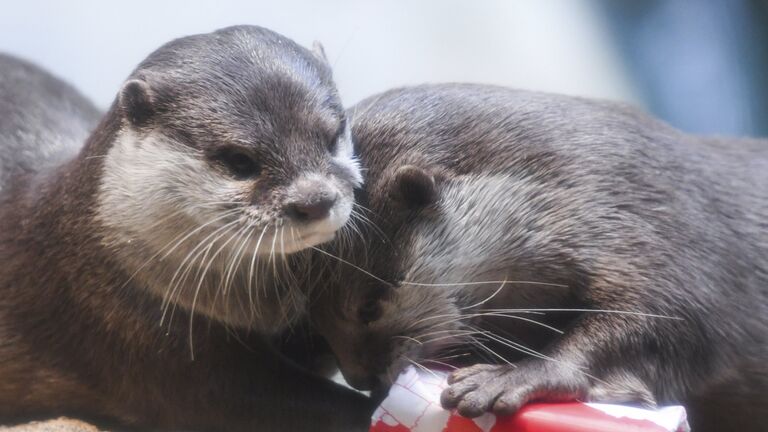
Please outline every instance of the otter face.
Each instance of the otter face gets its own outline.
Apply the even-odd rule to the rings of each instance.
[[[142,249],[141,254],[170,262],[164,266],[174,270],[185,265],[202,267],[201,275],[219,273],[229,285],[243,266],[249,274],[258,273],[258,261],[274,261],[332,239],[351,214],[354,188],[362,183],[359,168],[352,154],[352,145],[346,119],[326,62],[319,56],[268,30],[252,27],[235,27],[204,35],[193,36],[170,42],[148,57],[124,84],[114,108],[121,124],[111,147],[105,151],[98,217],[108,229],[108,242]],[[161,281],[163,291],[170,281]]]
[[[548,200],[539,193],[536,185],[505,176],[459,177],[439,181],[426,170],[411,165],[396,169],[387,192],[371,192],[370,204],[376,213],[389,215],[381,225],[389,237],[388,243],[374,242],[349,257],[366,256],[353,263],[366,272],[344,265],[331,288],[320,294],[313,307],[312,316],[321,334],[329,340],[345,379],[354,387],[366,390],[389,386],[404,367],[414,364],[437,368],[446,363],[455,364],[479,358],[489,362],[503,362],[501,357],[510,358],[509,333],[492,331],[494,323],[508,330],[512,321],[519,321],[514,332],[523,339],[540,328],[540,316],[501,310],[512,304],[517,308],[559,307],[570,296],[564,281],[572,276],[555,253],[554,242],[536,228],[540,223],[529,210]]]

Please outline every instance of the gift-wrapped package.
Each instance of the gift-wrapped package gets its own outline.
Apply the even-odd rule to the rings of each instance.
[[[496,418],[491,412],[470,420],[453,411],[444,410],[440,405],[440,394],[447,386],[445,373],[440,371],[425,371],[409,368],[395,382],[387,397],[373,415],[371,432],[689,432],[685,409],[680,406],[669,406],[654,410],[649,410],[620,405],[585,403],[528,404],[513,416]]]

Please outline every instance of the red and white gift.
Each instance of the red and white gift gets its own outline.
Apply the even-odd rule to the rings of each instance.
[[[653,432],[689,432],[685,409],[681,406],[669,406],[654,410],[649,410],[619,405],[585,403],[529,404],[512,416],[498,418],[491,413],[472,419],[462,417],[454,411],[445,410],[439,405],[440,394],[447,386],[445,373],[440,371],[419,371],[409,367],[395,382],[387,397],[373,415],[371,432]]]

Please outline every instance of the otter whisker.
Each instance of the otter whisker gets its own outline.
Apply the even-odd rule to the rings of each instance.
[[[498,284],[506,283],[513,284],[525,284],[558,287],[566,288],[569,286],[565,285],[552,283],[531,281],[515,280],[511,281],[507,280],[494,280],[492,281],[462,282],[463,283],[422,283],[406,281],[402,281],[400,284],[407,285],[431,287],[452,286],[471,286],[475,285]]]
[[[421,334],[413,337],[415,340],[423,342],[423,338],[437,334],[450,333],[452,334],[448,336],[459,335],[465,332],[475,333],[475,331],[464,330],[458,329],[440,329],[442,330],[437,330]]]
[[[497,289],[489,296],[485,299],[479,302],[469,306],[464,307],[460,308],[463,310],[472,309],[478,306],[482,305],[486,303],[495,297],[498,293],[502,291],[506,284],[506,278],[501,284],[498,289]]]
[[[200,264],[205,263],[209,253],[216,241],[228,233],[236,221],[232,221],[209,235],[192,250],[179,267],[171,280],[169,287],[173,286],[166,295],[165,304],[160,322],[162,324],[170,306],[173,302],[173,308],[171,308],[171,314],[168,323],[168,330],[170,331],[177,305],[173,300],[176,295],[176,291],[179,290],[178,296],[181,296],[181,287],[186,281],[193,268],[193,264],[200,258]],[[221,231],[224,231],[213,240],[206,242],[210,237]],[[173,283],[176,276],[182,269],[184,269],[175,285]],[[197,273],[196,277],[200,274],[201,266],[195,266]],[[188,265],[185,265],[190,257],[192,258]],[[199,252],[195,253],[198,248]]]
[[[435,342],[444,340],[449,339],[449,340],[454,339],[458,341],[465,337],[477,335],[484,336],[483,331],[475,330],[465,330],[461,331],[454,331],[453,333],[441,336],[431,338],[427,340],[422,341],[423,344],[432,344]]]
[[[219,279],[214,296],[213,304],[215,304],[217,300],[220,291],[224,296],[226,287],[226,281],[230,271],[234,263],[235,253],[237,247],[233,248],[229,248],[227,256],[228,255],[229,259],[226,259],[223,253],[220,261],[225,261],[218,267]],[[248,225],[238,228],[231,236],[231,240],[235,240],[235,244],[237,245],[242,237],[248,230]]]
[[[294,283],[298,286],[300,281],[296,279],[296,272],[290,271],[291,267],[287,265],[285,271],[291,275]],[[296,241],[296,232],[293,226],[289,226],[291,238],[291,240],[295,245]],[[304,250],[293,253],[300,256],[299,262],[303,262],[305,257]],[[307,270],[301,273],[302,277],[301,281],[303,282],[309,273],[309,267],[307,267]],[[295,265],[296,261],[292,260],[291,262],[291,266]]]
[[[440,327],[453,322],[460,321],[468,316],[455,313],[450,313],[448,314],[441,314],[433,315],[419,319],[409,324],[407,328],[411,329],[422,323],[435,319],[442,318],[450,318],[443,322],[436,323],[431,325],[435,327]],[[515,313],[522,313],[536,315],[543,315],[543,313],[538,311],[519,310]],[[489,309],[488,311],[493,311]]]
[[[285,253],[284,247],[285,225],[283,225],[280,233],[281,251],[280,255],[284,278],[284,282],[283,291],[288,294],[288,299],[293,306],[294,310],[300,310],[299,305],[301,301],[299,297],[298,281],[294,273],[290,269],[293,262],[293,256]],[[288,324],[291,324],[289,320]]]
[[[433,371],[429,369],[417,362],[403,355],[402,358],[406,360],[415,366],[424,371],[430,374],[436,379],[439,381],[441,380],[441,377],[439,376]]]
[[[189,259],[194,259],[199,255],[199,251],[207,246],[207,242],[221,232],[222,234],[215,238],[214,241],[218,240],[222,236],[226,234],[232,226],[236,224],[239,221],[234,220],[216,229],[200,241],[197,245],[192,248],[181,262],[174,274],[169,283],[169,288],[174,286],[174,282],[183,268],[185,272],[181,274],[182,278],[191,270],[191,266],[187,267],[186,265]],[[163,300],[170,301],[170,298]]]
[[[497,358],[506,364],[510,366],[516,367],[517,366],[510,362],[505,358],[497,353],[493,350],[482,343],[473,336],[468,336],[474,343],[478,347]]]
[[[381,239],[385,242],[387,241],[386,236],[382,229],[370,219],[361,213],[354,210],[354,205],[351,214],[357,217],[363,221],[363,222],[368,224]],[[366,208],[356,204],[355,206],[365,209]]]
[[[353,201],[353,207],[359,208],[367,212],[373,216],[377,217],[381,217],[378,214],[369,208],[355,201],[354,203]]]
[[[226,269],[228,264],[222,255],[220,259],[217,259],[217,255],[224,250],[226,246],[238,237],[240,233],[244,232],[247,227],[247,225],[239,229],[235,228],[235,230],[210,259],[210,264],[216,264],[219,281],[214,292],[214,297],[209,306],[209,310],[215,310],[216,305]],[[203,256],[202,262],[205,262],[208,254],[213,247],[208,248]],[[203,283],[205,278],[205,273],[202,271],[202,279],[198,281]],[[199,267],[195,277],[200,277],[201,273]],[[225,323],[225,328],[229,334],[230,331],[229,326]],[[209,332],[211,328],[211,320],[207,323]],[[224,306],[224,310],[229,311],[225,302]],[[229,256],[232,256],[231,249],[233,248],[227,248],[225,249],[230,250]],[[221,261],[225,260],[223,268],[221,268]],[[233,231],[229,230],[221,236],[228,234]],[[211,242],[211,246],[213,246],[218,239]]]
[[[169,308],[172,303],[172,299],[176,296],[181,297],[182,286],[186,281],[193,268],[193,264],[200,258],[200,264],[205,263],[208,256],[213,246],[218,239],[227,234],[230,230],[227,230],[215,239],[207,243],[201,243],[199,246],[205,245],[205,247],[195,254],[193,259],[185,268],[179,279],[170,291],[169,297],[165,305],[161,319],[161,325]],[[173,303],[173,308],[171,308],[171,314],[167,324],[169,332],[171,327],[177,306],[176,303]],[[202,269],[201,265],[196,265],[196,278],[198,277]],[[175,292],[179,290],[177,295]]]
[[[160,325],[162,326],[169,306],[176,292],[187,276],[192,267],[192,263],[200,256],[200,252],[204,251],[207,243],[211,238],[223,231],[224,232],[213,240],[213,243],[226,234],[231,227],[239,221],[235,220],[228,223],[218,228],[209,234],[194,247],[181,262],[171,279],[169,283],[169,287],[161,305],[163,309],[163,313],[160,320]],[[188,263],[191,258],[193,261]],[[181,277],[178,276],[181,271]]]
[[[185,269],[187,262],[190,258],[196,258],[196,253],[200,248],[205,246],[207,241],[221,232],[227,230],[232,226],[237,223],[236,219],[216,229],[200,241],[197,245],[192,248],[181,262],[169,283],[169,288],[174,286],[174,282],[182,269]],[[181,275],[185,277],[187,272],[191,269],[191,262],[190,266],[186,268],[185,272]],[[170,250],[166,256],[182,243],[179,242]],[[164,298],[164,303],[170,300],[173,297]],[[189,237],[181,240],[182,241]]]
[[[275,247],[276,247],[277,235],[277,225],[282,226],[282,220],[279,220],[276,224],[272,240],[271,248],[269,256],[269,261],[272,266],[273,279],[272,282],[273,292],[284,320],[288,321],[286,312],[280,293],[280,287],[282,283],[280,275],[277,269],[277,259]],[[265,296],[267,287],[265,285]]]
[[[543,354],[521,344],[512,341],[499,335],[489,331],[485,331],[485,336],[495,341],[518,351],[546,361],[549,361],[560,364],[576,372],[584,375],[593,380],[607,385],[607,382],[592,375],[586,372],[583,367],[578,366],[566,361],[559,360]]]
[[[240,245],[234,249],[234,253],[230,253],[230,258],[229,263],[225,265],[224,271],[220,276],[220,280],[216,290],[212,304],[215,306],[220,291],[221,291],[225,309],[228,310],[229,304],[228,300],[231,283],[239,267],[239,264],[242,258],[241,252],[243,251],[246,244],[253,232],[250,223],[241,229],[234,235],[237,238],[236,245],[239,241]]]
[[[545,360],[549,360],[554,361],[554,359],[525,346],[521,344],[500,336],[489,330],[484,330],[476,329],[488,338],[503,345],[513,349],[519,352],[538,358]]]
[[[179,244],[184,241],[196,232],[218,221],[235,213],[240,210],[232,210],[227,212],[226,212],[198,227],[190,232],[183,232],[172,239],[162,248],[157,252],[151,256],[140,266],[135,270],[124,284],[119,288],[121,289],[128,285],[135,276],[161,254],[175,241],[181,237],[185,237],[179,240]],[[175,216],[179,213],[187,209],[179,209],[169,216]],[[197,206],[192,207],[197,209]]]
[[[417,320],[410,324],[406,327],[409,331],[415,328],[420,324],[434,319],[441,318],[449,318],[448,320],[434,324],[430,324],[431,327],[441,327],[454,322],[459,322],[463,319],[463,315],[455,313],[448,314],[440,314],[434,315]]]
[[[254,274],[254,269],[256,262],[257,258],[259,255],[258,251],[264,235],[269,227],[268,223],[263,229],[260,235],[254,248],[250,263],[248,274],[248,291],[249,301],[251,304],[251,313],[253,314],[255,310],[255,312],[257,317],[261,318],[261,311],[259,307],[253,303],[252,283],[257,282],[254,278],[259,276]],[[257,288],[256,294],[258,299],[259,293]],[[258,284],[255,285],[258,287]]]
[[[242,242],[236,263],[234,267],[237,270],[233,270],[225,290],[228,296],[230,292],[233,292],[236,297],[238,305],[244,316],[251,313],[251,309],[250,292],[247,292],[249,299],[248,306],[246,307],[243,302],[242,290],[235,292],[231,285],[237,280],[242,280],[245,276],[245,265],[243,264],[243,259],[247,257],[248,250],[247,246],[251,240],[252,240],[257,229],[253,223],[249,225],[250,229],[247,235],[243,238]],[[248,281],[243,280],[247,287]]]
[[[357,222],[361,220],[361,215],[360,215],[353,211],[350,216],[351,216],[349,220],[345,225],[346,231],[351,231],[357,235],[360,239],[362,244],[366,244],[367,240],[362,233],[361,229],[357,226]],[[351,239],[349,239],[349,240],[351,244]]]
[[[357,266],[343,259],[321,249],[317,247],[313,246],[310,248],[330,257],[339,261],[340,262],[350,266],[358,270],[364,274],[374,279],[387,285],[391,285],[388,282]]]
[[[433,363],[447,367],[455,370],[458,369],[457,367],[448,363],[443,362],[438,360],[432,359],[424,359],[423,362],[428,362]]]
[[[528,322],[555,332],[559,334],[563,334],[565,333],[561,330],[546,324],[538,321],[515,315],[503,313],[491,312],[485,312],[481,313],[471,314],[465,316],[464,318],[486,317],[487,316],[499,317],[516,319],[522,321]]]
[[[431,358],[438,360],[444,360],[464,356],[475,355],[479,357],[484,361],[490,363],[494,362],[493,357],[489,357],[485,351],[477,350],[477,342],[483,339],[488,339],[476,331],[470,330],[465,330],[466,334],[462,334],[455,336],[445,336],[437,338],[433,341],[425,341],[425,343],[431,343],[441,339],[454,338],[454,340],[446,344],[438,349]],[[459,354],[449,355],[457,352],[458,350]]]
[[[462,357],[470,356],[472,354],[468,352],[462,352],[462,353],[446,356],[442,356],[434,358],[436,359],[432,359],[429,361],[434,361],[449,360]]]
[[[209,222],[198,227],[190,232],[186,235],[180,240],[169,250],[161,257],[161,260],[165,259],[184,241],[196,233],[200,231],[212,223],[213,223],[231,215],[241,211],[238,209],[233,209],[226,212],[219,217]],[[234,220],[229,223],[237,222],[237,220]]]
[[[189,327],[189,342],[191,357],[194,361],[194,352],[193,327],[197,300],[203,283],[205,279],[206,274],[217,257],[220,253],[231,241],[234,237],[232,234],[227,241],[222,244],[212,256],[208,260],[196,286],[190,310]],[[213,242],[211,244],[212,247]]]
[[[423,342],[420,341],[416,338],[404,335],[396,335],[392,337],[393,339],[400,338],[404,339],[409,340],[420,345],[423,345]]]
[[[567,308],[532,308],[530,309],[485,309],[486,311],[493,312],[539,312],[543,313],[548,312],[568,312],[599,313],[622,314],[655,318],[678,320],[684,320],[684,318],[671,316],[647,313],[627,311],[617,310],[593,309],[583,309],[575,308],[571,309]]]
[[[369,245],[369,240],[363,233],[363,229],[358,226],[359,218],[354,212],[349,221],[345,226],[343,230],[344,238],[341,246],[339,249],[339,256],[343,255],[342,251],[345,249],[353,250],[355,242],[352,233],[356,234],[360,240],[360,244]],[[365,261],[364,266],[368,265],[368,254],[363,254]]]
[[[256,229],[252,226],[254,225],[249,223],[246,234],[241,238],[241,244],[237,250],[236,249],[234,264],[232,265],[224,287],[225,297],[232,291],[232,285],[236,277],[241,274],[242,269],[241,264],[245,255],[247,243],[251,240]]]
[[[292,272],[290,272],[287,265],[288,259],[285,253],[284,241],[285,225],[282,225],[280,231],[280,254],[281,262],[283,269],[283,273],[286,277],[284,278],[287,279],[284,283],[283,291],[288,293],[288,299],[291,303],[296,311],[298,310],[297,301],[295,294],[295,290],[291,289],[291,284]]]

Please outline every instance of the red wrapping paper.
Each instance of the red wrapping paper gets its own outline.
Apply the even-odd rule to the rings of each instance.
[[[410,367],[397,379],[388,396],[373,415],[370,432],[689,432],[684,408],[680,406],[665,407],[657,410],[648,410],[618,405],[584,403],[532,404],[526,406],[513,416],[499,418],[489,413],[475,419],[463,418],[455,412],[442,409],[439,402],[440,393],[447,387],[444,373],[439,371],[418,371]]]

